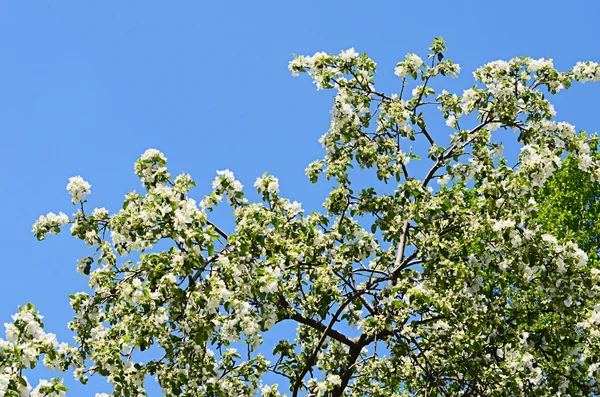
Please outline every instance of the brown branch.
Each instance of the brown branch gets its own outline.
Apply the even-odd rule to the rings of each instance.
[[[356,294],[358,291],[356,287],[356,281],[354,277],[354,271],[350,272],[352,279],[353,283],[351,283],[347,280],[344,277],[334,270],[333,269],[334,274],[339,277],[342,281],[351,291],[351,292]],[[358,296],[362,303],[373,316],[375,314],[375,310],[366,299],[362,294]],[[366,269],[361,269],[364,270]]]
[[[228,239],[228,235],[213,223],[211,221],[207,220],[207,224],[213,227],[218,234],[226,240]]]
[[[339,386],[332,391],[332,397],[341,397],[348,385],[352,377],[354,371],[353,367],[359,357],[363,347],[367,345],[367,340],[374,340],[374,336],[369,336],[369,337],[363,334],[359,337],[357,345],[350,348],[347,366],[341,378],[341,382]]]
[[[410,222],[406,220],[403,225],[394,265],[394,273],[398,271],[401,268],[405,250],[407,233]],[[452,146],[450,147],[446,153],[440,156],[432,168],[431,168],[423,181],[422,186],[426,187],[436,172],[442,165],[444,161],[451,157],[456,149],[460,146],[461,142],[457,142]],[[483,122],[469,132],[472,134],[477,132],[487,124],[487,122]],[[469,144],[472,140],[465,141],[463,147]]]
[[[358,297],[366,291],[358,291],[357,293],[351,296],[339,306],[338,310],[334,314],[328,325],[324,330],[322,335],[315,348],[312,355],[308,359],[301,373],[296,379],[293,392],[292,397],[297,397],[300,388],[302,384],[303,379],[311,368],[312,368],[316,359],[318,352],[328,336],[334,331],[332,327],[338,320],[338,318],[348,305],[357,297]],[[346,337],[352,344],[349,350],[353,351],[358,349],[359,354],[362,348],[356,342]],[[336,331],[336,335],[340,333]],[[316,322],[318,324],[323,325],[323,324]]]
[[[433,139],[425,127],[421,127],[421,131],[425,136],[429,142],[431,146],[435,145],[435,143]]]
[[[457,142],[449,148],[446,153],[439,157],[435,164],[431,168],[423,181],[422,186],[426,187],[433,177],[435,173],[442,165],[445,160],[449,159],[453,155],[455,150],[459,147],[462,142]],[[469,132],[472,134],[478,131],[487,125],[489,123],[486,121],[480,124]],[[474,138],[473,138],[465,142],[464,143],[463,147],[466,147]]]
[[[199,277],[200,277],[201,273],[205,270],[207,266],[216,260],[222,253],[228,249],[229,245],[228,243],[223,249],[206,260],[203,266],[204,267],[199,268],[191,278],[192,282],[196,282]]]
[[[347,336],[334,329],[330,328],[326,326],[322,323],[313,319],[305,317],[300,313],[296,312],[288,319],[294,320],[305,325],[309,326],[314,329],[324,333],[325,335],[330,337],[335,340],[350,347],[356,345],[356,342]]]
[[[398,243],[397,253],[394,264],[394,268],[397,269],[401,267],[403,259],[404,259],[404,255],[406,244],[406,239],[408,232],[409,225],[409,221],[405,221],[405,222],[402,227],[402,230],[399,245]]]

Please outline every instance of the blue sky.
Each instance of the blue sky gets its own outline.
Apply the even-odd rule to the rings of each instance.
[[[133,172],[133,162],[146,148],[158,148],[166,154],[173,174],[186,170],[199,183],[193,195],[198,199],[207,192],[217,169],[230,168],[250,191],[256,177],[267,171],[279,177],[283,196],[303,202],[306,209],[318,209],[328,186],[311,186],[304,174],[305,165],[323,154],[317,140],[328,128],[331,94],[317,91],[306,76],[293,79],[286,67],[293,53],[335,52],[352,47],[376,60],[383,89],[397,91],[400,82],[393,77],[394,64],[411,51],[424,56],[434,36],[444,36],[449,49],[446,55],[462,65],[463,77],[447,85],[459,93],[473,84],[471,72],[485,62],[517,56],[552,57],[559,68],[567,69],[580,60],[600,61],[598,19],[600,3],[593,1],[427,1],[323,1],[317,2],[249,1],[67,1],[4,1],[0,3],[0,131],[4,168],[8,173],[0,186],[0,267],[0,324],[9,319],[18,306],[32,301],[46,317],[47,330],[70,340],[65,324],[71,317],[67,294],[86,289],[86,280],[75,272],[76,259],[88,252],[82,243],[66,235],[36,242],[30,228],[38,216],[49,211],[75,212],[65,188],[70,176],[81,175],[93,185],[89,205],[118,210],[125,192],[142,189]],[[598,131],[598,86],[584,85],[555,98],[558,117],[588,131]],[[94,395],[90,389],[71,395]],[[223,213],[215,221],[231,222]]]

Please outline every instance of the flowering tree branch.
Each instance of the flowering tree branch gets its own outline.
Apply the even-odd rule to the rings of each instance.
[[[188,174],[170,175],[163,152],[149,148],[134,165],[145,191],[127,193],[122,209],[112,215],[105,208],[83,211],[92,186],[80,177],[71,178],[67,187],[78,210],[72,215],[50,213],[39,218],[32,229],[39,240],[66,227],[94,252],[78,261],[77,270],[89,279],[90,292],[70,295],[75,315],[69,326],[76,336],[75,345],[58,347],[33,330],[41,322],[31,306],[14,323],[31,350],[13,350],[17,335],[10,325],[10,344],[0,345],[0,390],[20,394],[32,389],[20,373],[43,353],[60,370],[73,369],[75,377],[85,384],[90,375],[107,376],[116,396],[145,396],[147,379],[154,377],[166,396],[279,396],[283,394],[320,396],[481,395],[591,396],[600,393],[600,306],[598,302],[600,271],[596,256],[589,256],[576,242],[546,233],[539,222],[539,193],[568,153],[588,181],[600,181],[600,160],[590,154],[599,138],[554,120],[556,113],[548,98],[576,82],[600,81],[600,65],[592,62],[580,63],[565,73],[555,69],[552,60],[524,58],[491,62],[474,71],[475,84],[459,94],[434,90],[445,76],[457,77],[461,68],[447,57],[444,40],[435,38],[426,62],[416,54],[408,54],[393,70],[401,80],[400,94],[391,94],[375,88],[376,63],[351,49],[336,55],[295,56],[289,67],[293,75],[308,73],[318,88],[335,90],[330,128],[320,140],[325,149],[324,157],[310,164],[305,171],[313,183],[324,177],[333,185],[323,204],[325,212],[306,214],[299,203],[280,196],[278,178],[265,174],[256,180],[257,203],[247,199],[242,185],[229,170],[218,171],[210,192],[198,203],[188,195],[195,183]],[[227,232],[208,219],[210,212],[225,201],[232,211],[236,226]],[[501,141],[513,130],[521,147],[516,165],[508,167]],[[60,381],[50,381],[35,388],[37,395],[55,396],[66,391]],[[280,322],[296,322],[295,339],[289,340],[272,329]],[[276,338],[272,364],[265,355],[263,338]],[[438,139],[445,129],[451,135],[447,144]],[[138,354],[146,349],[155,354],[156,360]],[[428,114],[431,105],[437,106],[440,117]]]

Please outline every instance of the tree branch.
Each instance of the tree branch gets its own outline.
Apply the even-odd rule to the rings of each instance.
[[[402,262],[404,258],[404,254],[406,245],[406,238],[408,233],[409,221],[405,221],[405,222],[402,227],[402,233],[401,231],[400,241],[398,245],[397,252],[394,264],[394,269],[397,269],[401,267]]]
[[[358,291],[343,302],[333,316],[327,327],[322,331],[323,333],[314,350],[312,355],[308,359],[304,368],[296,380],[293,392],[292,397],[297,397],[303,379],[314,364],[318,352],[328,336],[334,331],[331,327],[337,322],[338,318],[348,305],[356,298],[363,294],[366,291]],[[348,338],[348,339],[352,344],[350,348],[351,351],[358,349],[359,354],[360,353],[361,347],[357,345],[357,343]],[[340,334],[337,330],[334,334]],[[323,325],[323,324],[316,322],[318,324]]]
[[[330,337],[335,340],[350,347],[356,345],[356,342],[347,336],[343,334],[338,331],[333,329],[326,326],[322,323],[313,319],[305,317],[301,314],[299,312],[295,312],[289,319],[294,320],[305,325],[309,326],[314,329],[324,333],[325,335]]]
[[[226,240],[228,239],[228,235],[217,226],[213,223],[211,221],[207,220],[207,224],[213,227],[218,234]]]

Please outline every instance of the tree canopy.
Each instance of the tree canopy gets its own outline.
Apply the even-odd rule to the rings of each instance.
[[[579,169],[577,159],[572,156],[568,156],[557,171],[547,180],[542,189],[537,193],[540,206],[538,213],[538,221],[547,232],[564,241],[572,240],[578,244],[591,258],[598,259],[598,251],[600,247],[600,182],[590,182],[588,174]],[[593,148],[593,155],[597,160],[600,155],[597,149]]]
[[[41,382],[33,389],[23,374],[43,356],[44,365],[64,371],[70,369],[83,384],[93,375],[106,377],[114,388],[113,396],[145,396],[148,375],[155,377],[165,396],[421,396],[588,396],[600,393],[600,306],[598,299],[600,272],[590,254],[597,245],[597,182],[600,178],[600,159],[594,153],[598,136],[576,131],[570,123],[555,120],[556,113],[548,98],[574,83],[600,80],[600,64],[582,61],[564,73],[555,69],[552,60],[522,57],[489,63],[474,71],[475,85],[459,94],[437,89],[445,76],[457,77],[461,67],[448,58],[444,40],[436,37],[425,60],[411,53],[394,70],[401,83],[400,93],[386,94],[375,87],[376,62],[352,49],[333,55],[295,56],[288,66],[293,75],[307,72],[319,89],[335,91],[330,128],[320,140],[326,153],[305,170],[312,182],[325,178],[332,187],[320,212],[305,213],[301,205],[280,195],[278,178],[265,174],[254,185],[262,200],[251,202],[230,170],[218,171],[210,193],[197,202],[187,194],[195,183],[187,173],[174,177],[168,172],[165,154],[149,148],[134,165],[145,191],[127,193],[122,209],[112,214],[104,208],[87,209],[85,203],[92,186],[80,177],[71,178],[67,187],[77,211],[72,215],[50,213],[40,217],[32,229],[38,240],[69,226],[72,235],[87,243],[91,254],[78,261],[78,271],[89,278],[90,293],[72,294],[74,344],[60,343],[42,328],[41,318],[31,304],[22,307],[6,327],[6,340],[0,340],[0,396],[63,396],[66,388],[59,379]],[[211,221],[211,211],[220,204],[232,207],[235,229],[228,232]],[[502,153],[502,139],[515,132],[521,150],[514,165]],[[272,328],[281,323],[296,324],[295,334],[288,338]],[[272,353],[262,348],[265,338],[278,341]],[[566,171],[556,174],[567,152]]]

